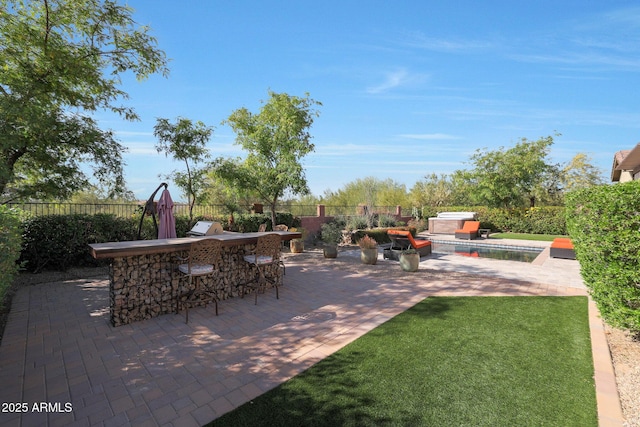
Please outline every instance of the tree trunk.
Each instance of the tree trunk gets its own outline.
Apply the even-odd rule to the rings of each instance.
[[[277,199],[274,199],[271,203],[271,214],[272,226],[272,230],[274,229],[277,224],[276,223],[276,209]]]

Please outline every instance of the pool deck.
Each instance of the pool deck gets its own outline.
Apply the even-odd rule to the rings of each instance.
[[[185,324],[183,315],[167,315],[115,328],[108,322],[108,282],[104,270],[91,277],[81,273],[75,278],[20,288],[15,296],[0,350],[0,402],[27,403],[29,410],[24,413],[0,413],[0,426],[200,426],[245,403],[296,375],[377,326],[429,296],[587,295],[576,260],[549,259],[544,250],[534,264],[434,254],[422,259],[418,273],[402,273],[396,261],[384,260],[380,254],[378,265],[366,266],[358,262],[357,253],[342,251],[336,260],[327,260],[316,250],[297,254],[287,254],[285,283],[277,301],[273,289],[259,296],[257,307],[251,298],[226,300],[219,303],[220,316],[215,317],[212,307],[190,310],[190,324]],[[589,310],[599,421],[599,426],[622,426],[623,422],[613,369],[603,325],[591,300]],[[33,412],[33,404],[53,403],[48,412]],[[70,403],[70,412],[65,412],[65,403]],[[544,245],[550,242],[525,242]]]

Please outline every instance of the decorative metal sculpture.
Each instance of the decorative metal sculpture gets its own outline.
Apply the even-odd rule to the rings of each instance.
[[[168,188],[168,183],[161,183],[158,188],[154,191],[150,197],[146,202],[143,210],[139,224],[137,236],[137,240],[140,240],[141,234],[141,230],[144,218],[146,214],[151,214],[155,230],[155,235],[158,236],[158,227],[156,217],[157,212],[154,203],[154,198],[158,191],[163,187],[166,189]]]

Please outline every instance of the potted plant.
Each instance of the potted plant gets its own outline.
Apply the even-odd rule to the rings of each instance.
[[[290,240],[290,249],[291,253],[302,253],[304,250],[304,240],[306,236],[306,230],[303,228],[292,228],[288,230],[291,231],[296,231],[301,233],[302,234],[302,238],[297,238]]]
[[[399,259],[400,265],[403,271],[411,272],[415,272],[419,269],[420,257],[419,253],[414,249],[405,249],[401,254]]]
[[[361,261],[365,264],[374,265],[377,263],[378,253],[377,244],[376,240],[367,235],[366,235],[358,241],[358,244],[361,249]]]
[[[338,224],[331,222],[333,223],[326,223],[321,226],[321,239],[324,244],[323,250],[323,254],[325,258],[337,258],[337,246],[343,239],[342,235],[342,231]]]

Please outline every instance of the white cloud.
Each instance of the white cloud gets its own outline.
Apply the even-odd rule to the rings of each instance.
[[[368,87],[365,91],[370,94],[378,94],[387,92],[395,88],[411,85],[418,84],[424,81],[428,76],[424,74],[413,74],[402,68],[402,69],[387,73],[383,82],[377,85]]]
[[[495,47],[496,43],[491,41],[467,39],[439,39],[425,36],[422,32],[417,31],[409,34],[402,43],[410,47],[441,52],[469,52],[484,51]]]

